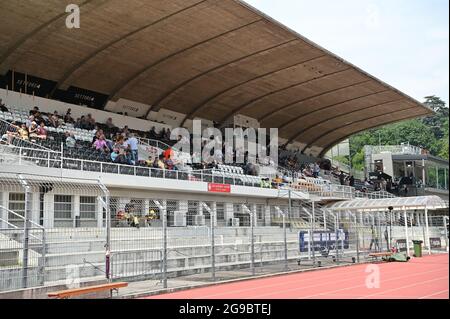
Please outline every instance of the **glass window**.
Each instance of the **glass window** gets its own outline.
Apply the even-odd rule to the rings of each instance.
[[[225,204],[222,202],[217,202],[216,205],[216,216],[217,220],[224,220],[225,218]]]
[[[259,220],[263,220],[264,218],[264,205],[258,204],[260,205],[256,205],[256,211],[257,219]]]
[[[55,220],[58,219],[72,219],[72,196],[68,195],[55,195],[54,198],[54,216]]]
[[[96,197],[92,196],[81,196],[80,199],[80,218],[83,219],[95,219],[96,217]]]
[[[8,206],[9,210],[13,211],[18,214],[22,216],[26,215],[25,214],[25,193],[9,193],[9,204]],[[22,220],[14,214],[10,213],[9,212],[8,220]]]

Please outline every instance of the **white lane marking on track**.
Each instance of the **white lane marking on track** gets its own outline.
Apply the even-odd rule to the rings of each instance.
[[[329,293],[332,293],[340,291],[350,290],[355,288],[364,287],[365,287],[365,284],[361,285],[357,285],[340,289],[334,290],[329,291],[321,293],[297,298],[298,299],[305,299],[317,296],[325,295]],[[388,282],[396,280],[403,278],[413,277],[419,275],[420,275],[437,272],[438,271],[442,271],[440,268],[439,270],[435,270],[424,272],[419,273],[414,275],[409,274],[407,275],[394,278],[386,280],[385,279],[382,283]],[[401,271],[404,272],[404,270]]]
[[[436,292],[432,294],[426,295],[418,298],[420,299],[424,299],[438,295],[446,292],[448,293],[450,291],[447,289],[445,290],[441,290],[443,291]]]
[[[448,279],[448,276],[443,276],[445,277],[440,277],[433,279],[425,281],[400,287],[389,289],[382,292],[381,292],[360,297],[356,298],[359,299],[363,299],[374,296],[381,295],[382,295],[387,292],[391,292],[413,287],[432,282],[444,279]]]
[[[281,293],[289,292],[294,291],[300,290],[308,288],[320,287],[321,286],[332,284],[343,282],[350,280],[354,281],[355,280],[355,276],[354,272],[349,274],[353,277],[341,280],[333,281],[329,281],[325,283],[321,283],[313,285],[299,287],[290,289],[282,290]],[[404,273],[404,269],[393,269],[393,270],[389,272],[383,271],[383,277],[387,274],[392,275],[401,272],[399,273]],[[280,291],[276,292],[273,292],[257,295],[247,298],[248,299],[263,297],[280,293]],[[363,277],[367,276],[366,272],[362,272]],[[261,286],[261,288],[266,288],[263,286]],[[303,298],[308,298],[306,297],[300,297]]]

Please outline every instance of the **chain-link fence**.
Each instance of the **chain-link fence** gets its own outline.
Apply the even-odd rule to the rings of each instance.
[[[0,173],[0,291],[39,286],[63,284],[67,286],[76,285],[85,280],[105,279],[105,247],[106,241],[105,212],[101,203],[105,195],[98,181],[92,180],[61,178],[28,174]]]
[[[135,282],[144,281],[149,290],[182,285],[195,285],[201,283],[322,267],[372,261],[371,253],[396,250],[414,254],[412,241],[423,241],[423,254],[446,252],[448,248],[448,216],[438,215],[430,209],[398,210],[381,209],[369,211],[354,209],[333,210],[323,202],[302,199],[295,195],[260,201],[234,197],[164,194],[136,192],[136,197],[122,189],[107,189],[101,181],[0,173],[0,291],[61,284],[72,287],[84,281],[106,280]]]

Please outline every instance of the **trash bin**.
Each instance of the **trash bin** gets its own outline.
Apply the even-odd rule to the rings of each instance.
[[[419,240],[413,240],[414,250],[414,257],[422,257],[422,245],[423,241]]]

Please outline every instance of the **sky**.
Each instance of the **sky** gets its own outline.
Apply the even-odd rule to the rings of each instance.
[[[317,44],[421,102],[429,95],[436,95],[445,101],[448,107],[449,97],[449,0],[276,0],[243,0],[249,4]]]

